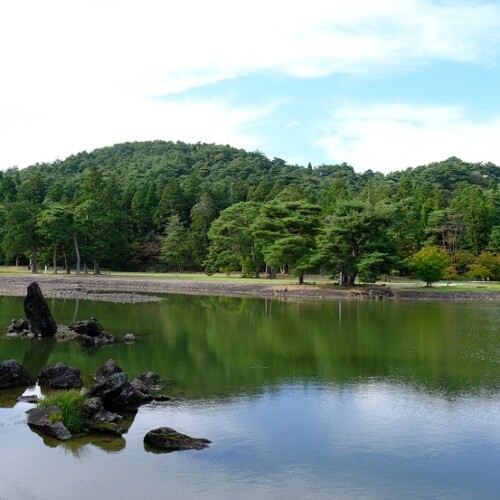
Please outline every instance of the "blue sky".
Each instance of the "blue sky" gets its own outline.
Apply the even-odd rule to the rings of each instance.
[[[185,0],[176,3],[157,0],[9,1],[0,5],[0,169],[65,158],[69,155],[125,141],[162,139],[227,144],[303,165],[350,163],[357,171],[372,170],[388,172],[457,156],[467,161],[490,161],[500,166],[500,1],[389,0],[301,1],[255,0],[251,2]]]

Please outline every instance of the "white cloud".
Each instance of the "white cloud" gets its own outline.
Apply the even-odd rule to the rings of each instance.
[[[472,162],[487,161],[500,165],[500,115],[474,120],[468,116],[467,110],[457,106],[425,106],[398,103],[394,104],[348,104],[333,111],[330,122],[323,124],[322,136],[317,142],[325,151],[328,158],[325,162],[346,162],[361,170],[371,169],[376,171],[387,172],[437,161],[453,156]],[[411,157],[411,165],[407,162]]]
[[[0,6],[0,65],[2,72],[0,83],[0,168],[35,161],[50,161],[56,156],[76,152],[75,147],[88,149],[126,139],[155,138],[209,141],[214,140],[239,146],[254,145],[258,138],[244,135],[244,126],[268,111],[254,108],[230,109],[227,99],[217,111],[214,102],[200,104],[198,114],[191,103],[151,105],[150,97],[171,95],[183,90],[243,75],[265,72],[275,72],[294,77],[319,77],[338,72],[361,73],[414,66],[430,59],[492,63],[498,54],[500,27],[500,6],[494,3],[460,1],[435,3],[427,0],[353,0],[349,2],[314,0],[307,2],[258,0],[245,4],[227,0],[168,2],[161,0],[90,0],[69,2],[65,0],[2,2]],[[185,116],[195,119],[187,125]]]
[[[261,143],[260,138],[245,130],[245,126],[267,116],[272,111],[272,105],[231,107],[222,99],[204,100],[165,101],[118,98],[114,100],[67,102],[58,104],[56,116],[48,106],[36,114],[27,114],[5,128],[0,125],[0,134],[3,138],[2,153],[5,168],[16,164],[23,166],[40,161],[52,161],[57,158],[62,159],[77,152],[122,142],[160,139],[177,140],[193,143],[200,142],[226,144],[254,151]]]

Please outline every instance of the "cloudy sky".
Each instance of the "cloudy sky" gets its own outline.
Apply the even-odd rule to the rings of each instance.
[[[0,169],[59,159],[78,152],[122,142],[160,139],[227,144],[306,166],[347,162],[358,171],[369,169],[388,172],[457,156],[467,161],[490,161],[500,165],[500,2],[496,0],[307,0],[255,0],[251,2],[220,0],[134,0],[4,0],[0,6]]]

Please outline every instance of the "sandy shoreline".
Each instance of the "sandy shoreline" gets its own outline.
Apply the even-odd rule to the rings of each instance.
[[[78,299],[129,303],[161,300],[163,295],[168,293],[241,297],[261,297],[306,300],[361,300],[367,296],[360,295],[361,287],[353,291],[326,285],[296,285],[287,280],[272,281],[264,280],[260,283],[248,282],[244,280],[232,281],[228,280],[214,281],[203,279],[169,279],[141,277],[136,278],[108,275],[42,275],[0,275],[0,295],[11,296],[25,296],[27,287],[33,280],[38,282],[46,298]],[[394,295],[393,300],[467,300],[500,301],[500,292],[479,291],[475,292],[451,291],[443,292],[421,289],[405,289],[391,288]]]

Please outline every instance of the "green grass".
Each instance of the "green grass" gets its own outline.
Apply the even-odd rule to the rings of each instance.
[[[0,274],[29,274],[29,271],[28,271],[26,266],[17,266],[19,267],[13,266],[0,266]]]
[[[74,389],[66,391],[48,394],[45,398],[38,403],[38,407],[45,408],[56,406],[61,410],[62,417],[62,421],[66,428],[72,433],[77,433],[82,430],[85,419],[84,407],[86,398],[79,390]]]
[[[430,288],[439,291],[448,291],[452,292],[454,291],[477,292],[500,292],[500,283],[482,282],[475,282],[473,283],[467,283],[453,284],[448,286],[440,284]]]

